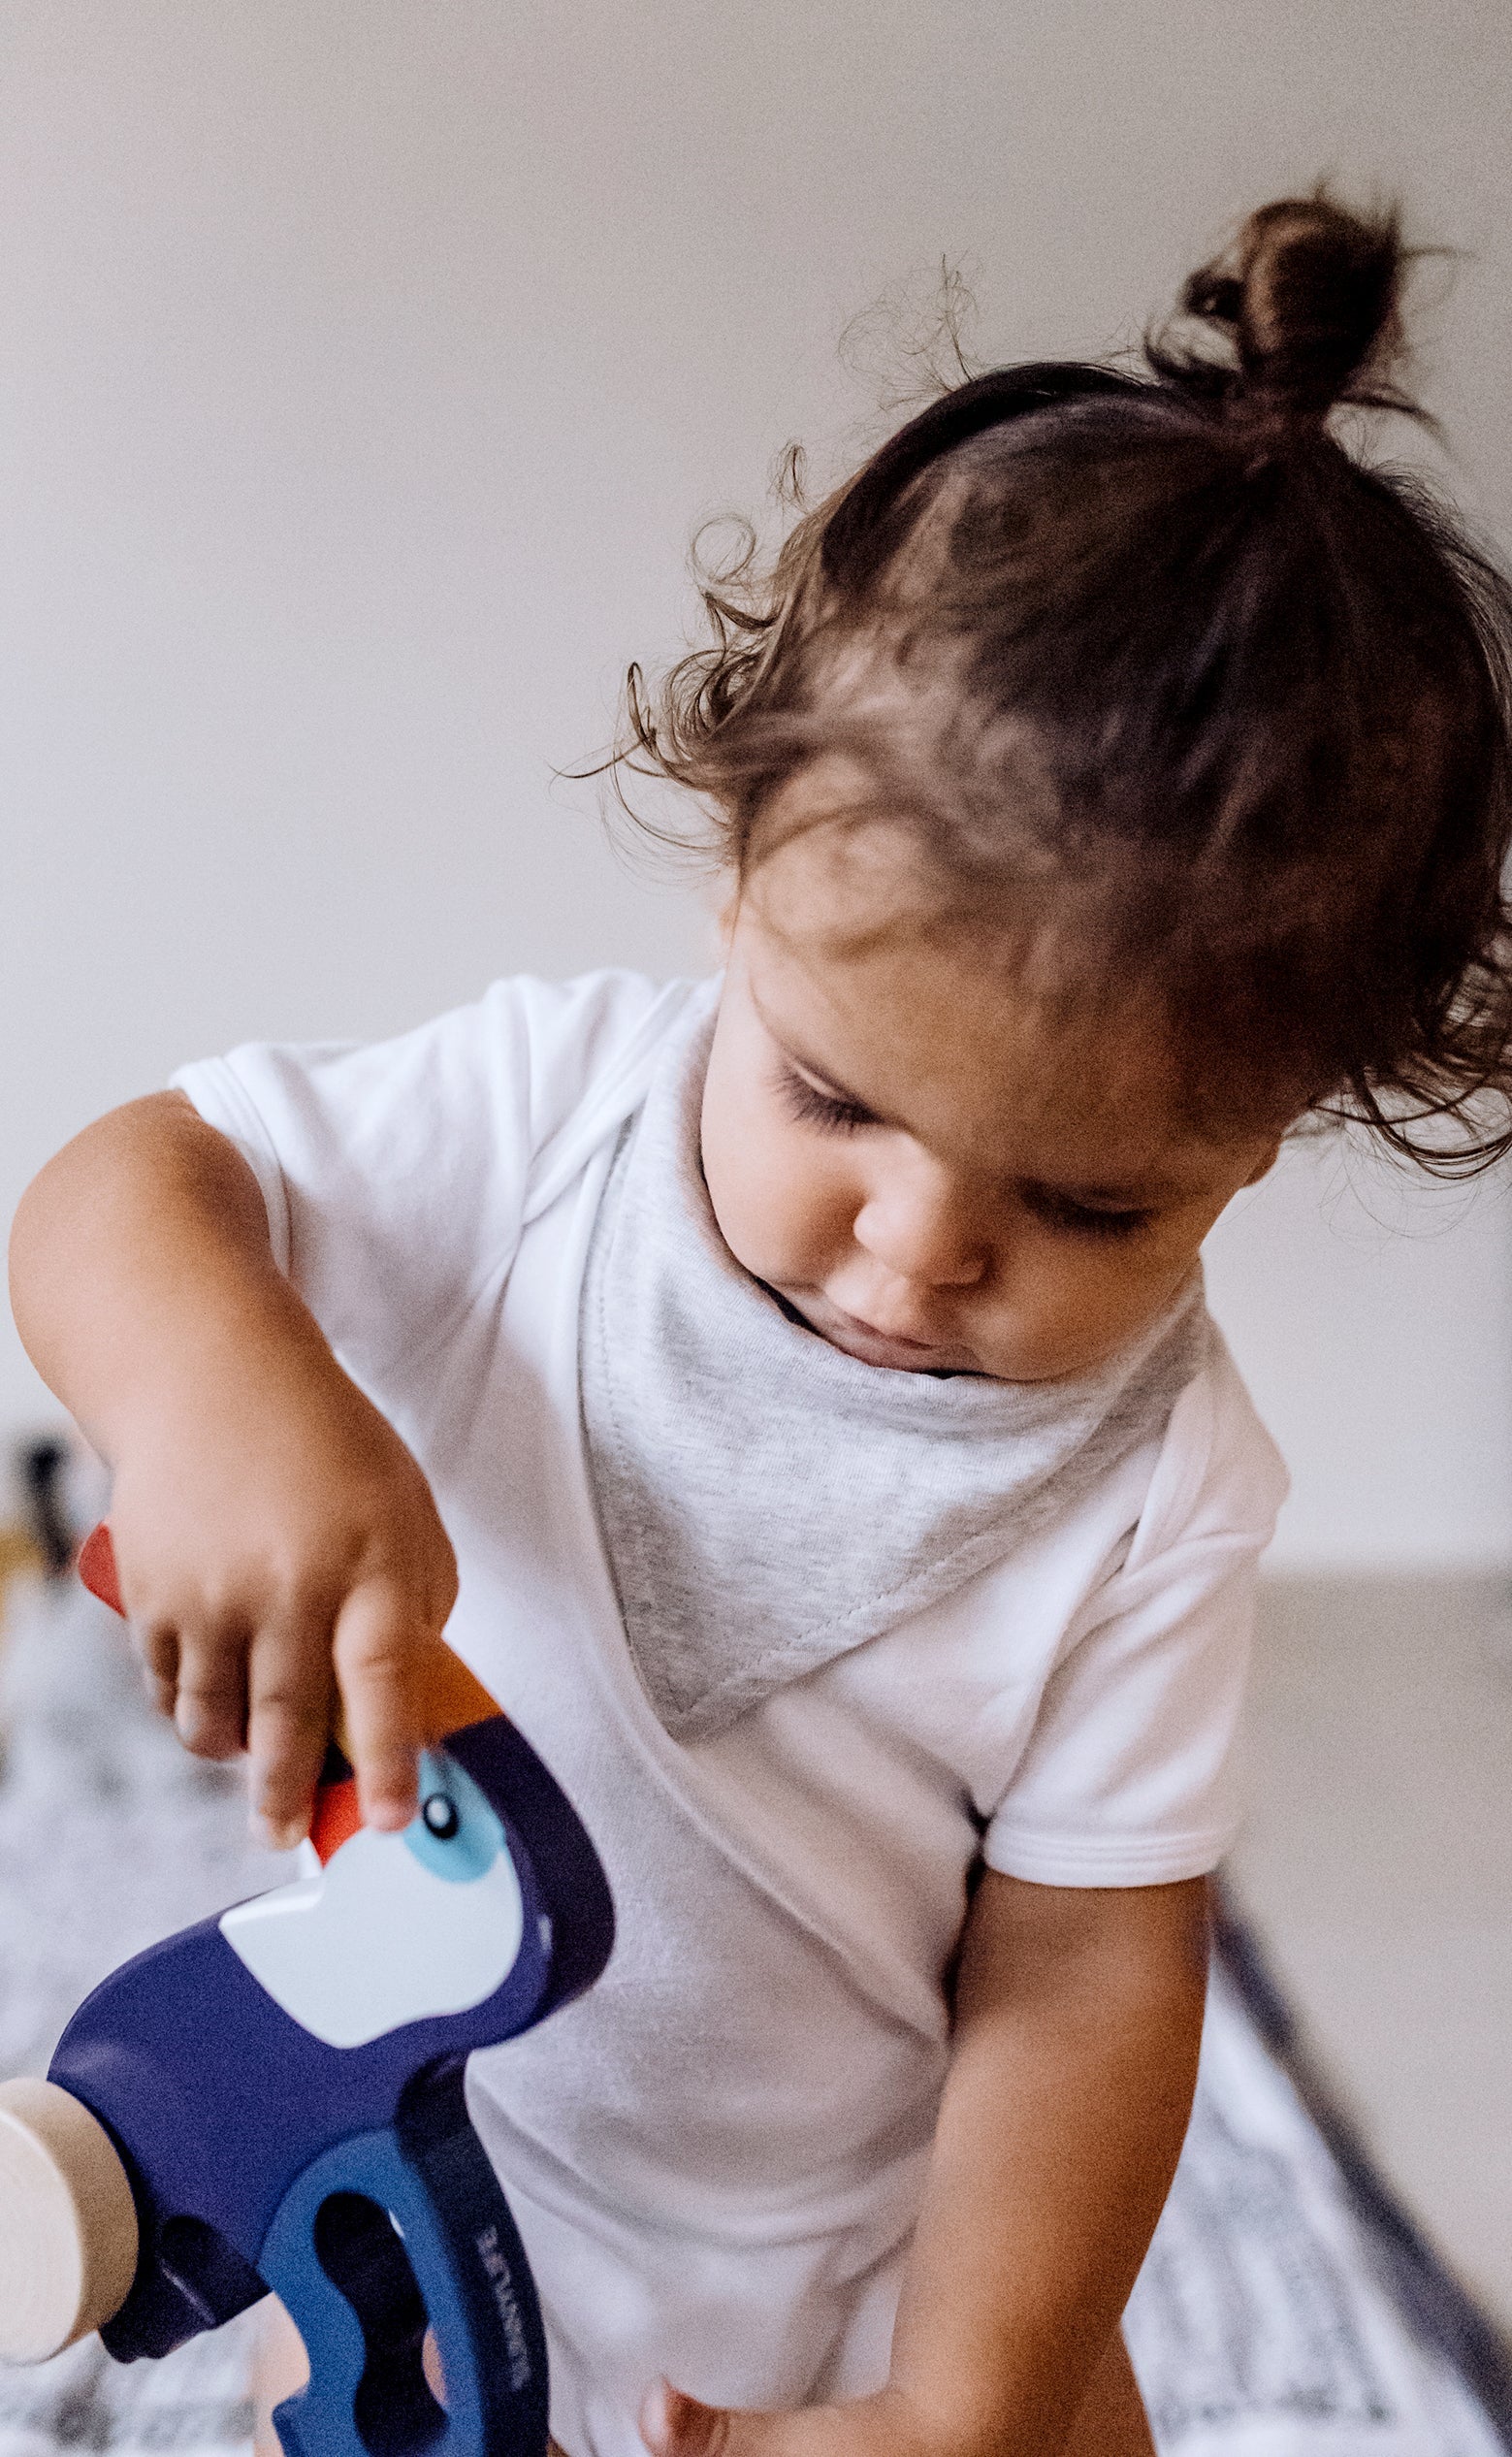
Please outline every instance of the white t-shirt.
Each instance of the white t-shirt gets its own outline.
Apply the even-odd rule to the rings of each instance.
[[[458,1554],[462,1592],[448,1635],[563,1781],[598,1846],[616,1897],[619,1940],[599,1986],[534,2033],[472,2060],[473,2113],[514,2204],[548,2318],[555,2433],[575,2457],[642,2457],[634,2414],[659,2374],[721,2405],[788,2405],[878,2386],[949,2053],[944,1976],[957,1943],[975,1861],[1043,1884],[1114,1886],[1176,1881],[1213,1866],[1235,1830],[1231,1763],[1249,1642],[1255,1566],[1284,1493],[1284,1472],[1220,1342],[1165,1429],[990,1569],[768,1698],[717,1737],[679,1746],[651,1710],[627,1649],[585,1469],[577,1341],[585,1256],[617,1138],[692,991],[605,973],[562,987],[519,979],[393,1043],[364,1050],[247,1048],[177,1078],[205,1117],[238,1144],[263,1187],[275,1253],[350,1370],[425,1466]]]

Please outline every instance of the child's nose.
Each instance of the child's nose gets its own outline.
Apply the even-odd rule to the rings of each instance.
[[[912,1282],[936,1288],[971,1287],[981,1280],[988,1267],[989,1248],[980,1226],[946,1180],[931,1170],[917,1169],[873,1188],[855,1218],[853,1230],[857,1244],[887,1270]]]

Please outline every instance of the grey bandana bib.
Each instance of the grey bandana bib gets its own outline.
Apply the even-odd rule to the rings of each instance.
[[[1088,1375],[1039,1385],[912,1374],[863,1365],[792,1321],[729,1254],[716,1225],[701,1174],[697,1121],[713,1018],[703,1013],[674,1037],[620,1143],[594,1232],[582,1297],[582,1404],[595,1501],[631,1653],[644,1689],[665,1730],[679,1742],[714,1737],[767,1696],[944,1597],[1080,1499],[1098,1477],[1163,1429],[1175,1398],[1203,1363],[1209,1332],[1199,1273],[1142,1339]]]

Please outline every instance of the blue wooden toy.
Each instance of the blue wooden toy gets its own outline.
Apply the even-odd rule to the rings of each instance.
[[[605,1878],[586,1830],[540,1761],[469,1675],[453,1665],[453,1701],[473,1717],[422,1758],[420,1813],[400,1835],[361,1828],[349,1766],[333,1749],[299,1879],[172,1937],[126,1963],[90,1995],[63,2032],[47,2081],[0,2088],[0,2280],[12,2317],[0,2311],[0,2354],[34,2359],[94,2327],[118,2360],[160,2355],[276,2291],[306,2341],[311,2378],[273,2417],[286,2457],[541,2457],[547,2441],[547,2358],[534,2286],[505,2198],[466,2113],[463,2070],[471,2050],[514,2038],[595,1983],[613,1946],[613,1911]],[[88,1583],[119,1609],[108,1538],[98,1530],[80,1564]],[[444,2382],[444,2407],[432,2390],[423,2357],[429,2332]]]

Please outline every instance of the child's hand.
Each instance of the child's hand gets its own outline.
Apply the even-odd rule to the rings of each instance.
[[[254,1806],[275,1842],[288,1847],[305,1833],[339,1691],[364,1817],[377,1827],[399,1827],[414,1813],[416,1749],[437,1735],[426,1723],[427,1669],[457,1594],[455,1560],[427,1482],[404,1444],[338,1366],[311,1327],[311,1337],[271,1342],[241,1358],[233,1387],[212,1398],[187,1395],[118,1445],[110,1517],[122,1598],[154,1695],[191,1751],[215,1759],[250,1751]]]
[[[43,1171],[19,1205],[10,1245],[13,1305],[30,1354],[113,1471],[111,1524],[121,1594],[159,1701],[194,1751],[218,1757],[251,1749],[255,1805],[281,1843],[306,1831],[339,1684],[364,1816],[377,1827],[398,1827],[414,1811],[416,1748],[453,1726],[425,1702],[457,1667],[439,1637],[457,1593],[454,1556],[425,1479],[403,1443],[339,1367],[317,1323],[274,1263],[262,1191],[242,1156],[174,1092],[131,1104],[91,1125]]]
[[[653,2457],[960,2457],[976,2448],[1005,2446],[1000,2438],[928,2422],[894,2386],[856,2402],[780,2411],[719,2409],[700,2403],[662,2381],[646,2396],[640,2415],[641,2434]],[[1121,2335],[1114,2338],[1093,2376],[1081,2409],[1068,2428],[1041,2414],[1012,2438],[1007,2457],[1156,2457],[1154,2445]]]
[[[639,2430],[652,2457],[949,2457],[943,2443],[929,2439],[903,2400],[893,2389],[852,2403],[776,2411],[715,2409],[661,2382],[648,2393],[641,2409]]]

